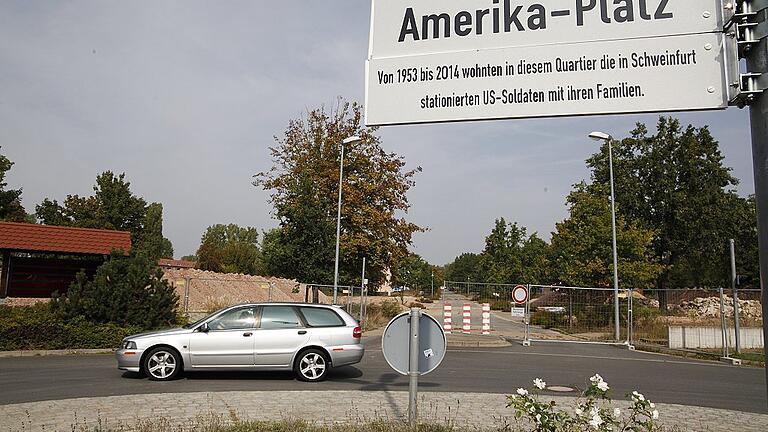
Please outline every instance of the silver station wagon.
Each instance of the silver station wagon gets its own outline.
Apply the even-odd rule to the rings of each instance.
[[[212,370],[294,370],[298,378],[305,381],[320,381],[326,378],[330,368],[358,363],[365,352],[361,342],[361,330],[354,318],[338,307],[326,305],[294,303],[261,303],[237,305],[220,310],[198,321],[179,328],[134,335],[124,339],[116,355],[119,369],[146,374],[151,380],[172,380],[183,371]]]

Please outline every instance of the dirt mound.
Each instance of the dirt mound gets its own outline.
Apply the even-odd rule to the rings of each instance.
[[[713,318],[720,318],[720,301],[719,297],[699,297],[689,301],[682,301],[677,308],[678,311],[690,317]],[[762,307],[760,302],[756,300],[743,300],[739,299],[739,308],[740,318],[751,319],[758,319],[762,318]],[[724,296],[724,313],[726,317],[733,317],[734,313],[734,302],[732,297]]]

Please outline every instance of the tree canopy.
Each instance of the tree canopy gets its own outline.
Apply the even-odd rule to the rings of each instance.
[[[724,166],[718,143],[706,127],[682,126],[676,118],[660,117],[653,135],[644,124],[638,124],[629,137],[613,143],[617,210],[623,217],[653,232],[652,245],[655,259],[664,266],[656,284],[658,288],[675,287],[727,286],[729,278],[728,245],[730,237],[738,240],[738,260],[746,265],[741,268],[750,272],[749,278],[756,280],[755,273],[757,258],[756,251],[757,236],[754,206],[747,198],[740,197],[734,190],[739,181],[731,174],[731,169]],[[607,144],[586,162],[593,172],[592,188],[606,187],[608,183]]]
[[[36,216],[43,224],[130,231],[134,250],[146,250],[151,258],[173,257],[173,249],[170,241],[162,236],[162,205],[157,203],[148,204],[144,199],[133,194],[124,173],[117,176],[110,171],[106,171],[96,177],[96,183],[93,187],[94,194],[90,196],[68,195],[62,204],[46,197],[36,208]]]
[[[323,107],[309,111],[305,117],[289,121],[283,137],[275,137],[276,144],[270,148],[274,167],[254,175],[254,185],[270,191],[270,198],[279,227],[265,236],[264,252],[266,268],[278,275],[316,283],[329,283],[333,281],[336,211],[342,141],[349,136],[359,136],[361,141],[344,148],[344,177],[342,183],[341,236],[340,247],[340,283],[350,284],[359,279],[362,258],[367,257],[369,279],[374,285],[382,281],[385,269],[394,270],[407,255],[413,234],[423,229],[401,216],[410,209],[406,194],[414,184],[414,177],[421,169],[406,170],[404,158],[383,149],[375,128],[363,127],[361,107],[357,104],[340,101],[339,105],[330,111]]]
[[[0,153],[0,220],[19,222],[26,222],[29,218],[21,203],[21,199],[22,189],[6,189],[7,185],[5,181],[6,174],[10,170],[14,163],[5,156]]]
[[[259,235],[257,228],[247,227],[241,227],[235,224],[217,224],[208,227],[201,239],[201,244],[196,255],[198,265],[200,269],[226,273],[239,273],[255,275],[262,273],[261,254],[258,239]]]
[[[586,183],[579,183],[567,197],[570,216],[556,225],[556,230],[553,234],[551,247],[552,253],[553,271],[558,282],[570,286],[607,287],[613,285],[613,275],[611,213],[609,196],[605,188],[588,188]],[[655,262],[651,246],[654,233],[626,220],[620,215],[616,219],[617,233],[618,268],[622,287],[629,288],[650,288],[664,267]]]

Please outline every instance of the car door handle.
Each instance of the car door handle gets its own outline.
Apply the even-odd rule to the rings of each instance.
[[[307,333],[307,331],[305,330],[302,330],[298,331],[299,336],[300,335],[303,335]]]
[[[252,333],[250,332],[245,332],[247,333],[243,333],[244,338],[245,337],[249,337],[252,336]]]

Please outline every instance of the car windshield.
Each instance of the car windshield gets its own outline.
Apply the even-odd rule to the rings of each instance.
[[[205,321],[227,308],[222,308],[192,323],[187,323],[181,327],[186,329],[195,327]]]

